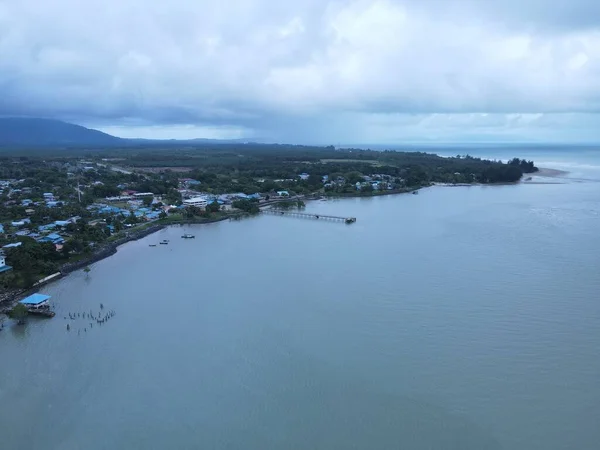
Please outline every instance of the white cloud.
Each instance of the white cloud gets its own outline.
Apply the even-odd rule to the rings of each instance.
[[[530,117],[553,117],[568,137],[576,125],[573,117],[592,117],[581,122],[594,127],[600,108],[600,20],[600,8],[594,0],[562,0],[553,2],[504,0],[300,0],[292,3],[261,0],[143,2],[139,0],[52,0],[6,0],[0,3],[0,114],[50,116],[101,127],[135,127],[123,134],[163,135],[170,130],[176,137],[194,132],[214,135],[247,133],[254,136],[294,141],[400,140],[419,133],[464,138],[484,132],[486,136],[537,138],[539,123]],[[595,138],[591,129],[584,136]]]

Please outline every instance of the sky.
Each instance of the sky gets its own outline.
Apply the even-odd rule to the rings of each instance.
[[[405,142],[600,142],[600,0],[171,0],[163,2],[142,0],[0,0],[0,116],[45,117],[69,121],[125,137],[166,138],[237,138],[275,142],[342,145],[351,143],[398,144]]]

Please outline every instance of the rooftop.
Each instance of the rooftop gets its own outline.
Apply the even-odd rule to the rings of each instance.
[[[27,305],[38,305],[47,301],[52,297],[44,294],[42,294],[36,293],[29,296],[19,302],[19,303]]]

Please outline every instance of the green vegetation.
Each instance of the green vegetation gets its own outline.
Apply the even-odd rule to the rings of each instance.
[[[28,288],[42,277],[57,272],[63,263],[81,260],[109,243],[122,238],[131,230],[140,230],[155,223],[209,222],[232,216],[259,213],[260,198],[272,201],[289,195],[292,199],[276,204],[281,208],[301,208],[305,205],[300,199],[303,195],[366,196],[405,192],[435,183],[501,183],[518,181],[523,174],[537,171],[533,162],[516,158],[506,163],[465,156],[447,158],[420,152],[379,151],[284,145],[242,144],[211,144],[183,147],[174,145],[83,150],[69,149],[20,150],[16,153],[6,149],[0,156],[0,211],[0,246],[14,245],[5,249],[6,263],[14,269],[0,275],[0,288]],[[208,196],[210,204],[204,209],[191,207],[171,209],[165,206],[182,204],[182,193],[187,198],[201,194]],[[222,211],[222,194],[240,194],[250,196],[233,195],[224,201],[242,212],[234,213]],[[127,196],[133,191],[153,193],[136,202]],[[116,157],[119,167],[111,166]]]
[[[259,211],[258,201],[245,199],[242,199],[233,201],[232,206],[247,213],[253,214],[257,214]]]
[[[294,208],[301,209],[305,207],[305,205],[304,201],[300,200],[284,200],[286,201],[281,201],[277,203],[276,203],[274,207],[278,209],[288,210]]]
[[[9,312],[8,314],[11,319],[16,320],[19,325],[24,325],[29,312],[26,306],[18,302]]]

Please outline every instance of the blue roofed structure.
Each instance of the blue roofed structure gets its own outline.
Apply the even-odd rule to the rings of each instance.
[[[52,233],[40,239],[40,242],[50,242],[54,244],[60,244],[64,242],[64,238],[56,233]]]
[[[18,302],[30,308],[36,308],[34,309],[45,307],[48,305],[48,301],[51,297],[51,296],[39,293],[35,293]]]
[[[18,247],[22,245],[22,242],[14,242],[16,243],[12,243],[4,245],[2,248],[14,248]]]

